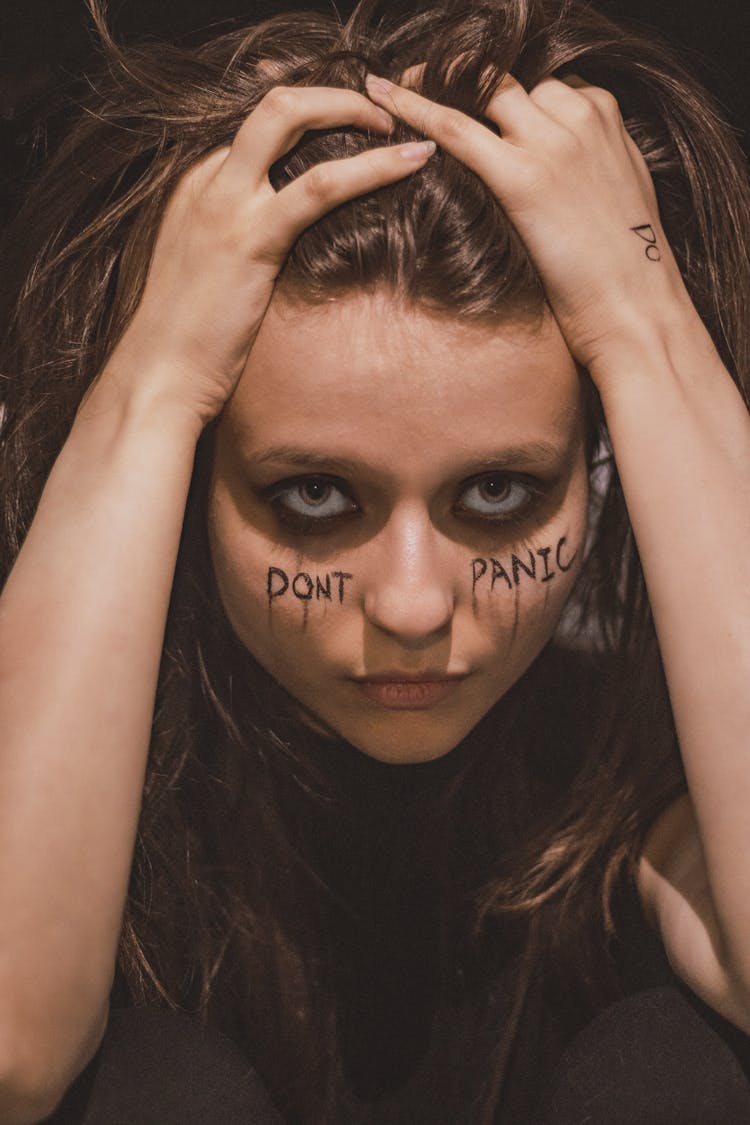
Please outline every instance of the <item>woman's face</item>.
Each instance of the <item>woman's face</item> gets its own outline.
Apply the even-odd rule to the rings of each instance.
[[[240,383],[218,424],[209,502],[209,535],[219,588],[230,622],[251,653],[323,726],[331,728],[368,755],[392,763],[434,759],[450,751],[524,672],[552,634],[581,564],[587,504],[581,392],[574,364],[551,315],[534,327],[519,323],[478,326],[454,317],[403,308],[386,294],[358,294],[321,306],[292,306],[277,297],[269,308]]]

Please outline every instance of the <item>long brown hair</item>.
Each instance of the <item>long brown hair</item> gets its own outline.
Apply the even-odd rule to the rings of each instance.
[[[99,0],[89,0],[104,57],[71,130],[31,192],[5,244],[4,318],[0,578],[5,578],[29,527],[40,493],[81,401],[137,305],[164,202],[182,173],[208,150],[229,143],[245,117],[272,85],[338,85],[363,90],[367,70],[397,78],[406,66],[424,62],[425,94],[480,118],[497,81],[508,70],[529,89],[546,75],[574,72],[613,91],[655,180],[662,220],[694,303],[746,398],[750,341],[744,304],[750,288],[750,197],[740,152],[708,97],[661,43],[624,31],[585,5],[567,0],[445,0],[406,16],[379,16],[374,0],[363,0],[345,26],[329,15],[299,13],[231,31],[190,48],[148,44],[123,48],[111,39]],[[260,669],[230,630],[216,591],[205,535],[205,506],[213,434],[209,426],[199,445],[166,629],[146,786],[120,955],[121,968],[136,1002],[162,1001],[203,1013],[244,1042],[288,1119],[305,1124],[332,1120],[343,1081],[332,935],[337,906],[310,840],[351,813],[336,778],[307,744],[293,701]],[[648,826],[684,783],[641,569],[596,395],[589,386],[590,461],[597,478],[592,540],[568,619],[568,631],[596,653],[599,689],[586,679],[577,705],[590,708],[586,728],[578,728],[568,762],[550,771],[550,746],[558,746],[560,709],[572,706],[555,687],[554,662],[544,655],[509,695],[500,720],[479,732],[486,745],[442,796],[441,839],[452,839],[467,808],[481,809],[485,861],[461,889],[469,905],[458,911],[458,889],[446,882],[446,917],[460,914],[463,946],[479,955],[491,933],[516,926],[528,950],[584,992],[596,984],[590,967],[609,930],[612,890],[631,870]],[[301,235],[277,283],[292,298],[313,302],[356,288],[389,287],[405,299],[465,318],[500,319],[540,311],[544,292],[523,244],[483,182],[449,155],[440,152],[415,176],[338,208]],[[307,134],[270,172],[277,188],[315,163],[380,143],[350,127]],[[483,1093],[485,1116],[498,1099],[501,1065]],[[518,831],[502,836],[513,801]],[[525,705],[544,692],[548,708]],[[399,124],[394,143],[413,135]]]

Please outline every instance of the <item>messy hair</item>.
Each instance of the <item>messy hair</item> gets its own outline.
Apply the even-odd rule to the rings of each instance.
[[[28,531],[41,491],[82,401],[138,306],[160,220],[170,193],[192,164],[231,139],[254,106],[276,85],[346,87],[363,92],[368,70],[397,80],[405,68],[424,62],[421,91],[480,120],[501,77],[510,71],[528,90],[546,76],[574,73],[613,92],[654,179],[662,221],[691,298],[747,402],[750,196],[740,151],[707,95],[663,43],[616,25],[577,0],[436,0],[407,15],[383,15],[372,0],[362,0],[348,21],[305,11],[211,35],[200,45],[118,44],[109,31],[101,0],[87,0],[100,40],[100,58],[66,136],[32,188],[5,243],[0,455],[0,580],[5,578]],[[346,815],[345,799],[324,760],[310,750],[293,702],[234,637],[217,594],[205,529],[213,426],[208,426],[199,443],[166,627],[144,797],[118,963],[134,1001],[167,1003],[201,1013],[243,1042],[287,1119],[307,1125],[331,1120],[343,1084],[329,887],[306,842],[320,824]],[[613,927],[610,904],[617,881],[631,875],[649,825],[684,785],[644,581],[600,406],[588,383],[589,463],[596,482],[591,541],[567,622],[567,638],[594,653],[602,683],[575,748],[575,765],[556,790],[541,797],[527,775],[544,762],[555,729],[530,728],[524,692],[546,690],[544,659],[514,691],[505,723],[483,734],[488,746],[443,798],[440,837],[447,840],[465,808],[481,809],[489,859],[472,884],[462,940],[479,955],[493,927],[510,926],[522,935],[518,980],[527,979],[532,957],[588,988],[595,956]],[[276,284],[289,299],[318,304],[343,293],[384,289],[406,302],[474,322],[539,316],[545,305],[541,281],[514,227],[479,176],[441,151],[414,175],[337,207],[298,237]],[[352,126],[309,132],[269,170],[277,189],[321,161],[353,155],[384,141]],[[516,840],[499,844],[498,827],[510,790],[527,803]],[[499,1096],[507,1043],[474,1119],[489,1121]],[[390,144],[418,137],[398,121]]]

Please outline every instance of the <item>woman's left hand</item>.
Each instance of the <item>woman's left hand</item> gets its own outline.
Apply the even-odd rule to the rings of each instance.
[[[659,220],[655,191],[644,160],[624,126],[614,97],[571,76],[563,81],[547,78],[529,93],[510,77],[502,82],[485,115],[500,128],[501,137],[476,120],[428,100],[405,86],[367,86],[372,99],[426,134],[479,175],[497,197],[528,248],[570,351],[588,370],[599,391],[645,579],[664,666],[690,796],[665,811],[653,827],[639,862],[639,888],[644,906],[657,927],[673,968],[709,1004],[750,1034],[750,692],[750,587],[746,575],[750,546],[750,417],[741,395],[687,293]]]
[[[644,321],[684,314],[689,299],[660,222],[654,185],[641,153],[625,129],[616,99],[611,93],[572,76],[565,79],[545,78],[529,93],[511,76],[504,77],[484,116],[499,127],[501,136],[460,111],[428,100],[409,87],[369,75],[366,88],[374,101],[429,137],[479,175],[496,196],[522,238],[541,277],[550,304],[572,355],[595,376],[604,352],[642,332]]]

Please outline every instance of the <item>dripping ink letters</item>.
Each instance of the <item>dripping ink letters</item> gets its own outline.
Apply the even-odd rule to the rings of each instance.
[[[508,565],[495,558],[476,557],[471,560],[472,576],[472,593],[475,594],[478,584],[489,585],[489,593],[493,592],[498,581],[510,590],[519,585],[522,573],[534,581],[545,583],[553,579],[558,572],[564,573],[570,569],[577,555],[576,551],[569,555],[565,549],[566,537],[562,536],[554,549],[550,546],[529,550],[526,558],[512,552]],[[305,603],[315,600],[344,602],[347,582],[354,578],[351,573],[338,570],[316,575],[301,571],[291,576],[281,567],[269,566],[267,574],[267,593],[269,605],[279,598],[290,596]]]
[[[521,582],[521,574],[525,574],[531,580],[545,583],[553,579],[558,571],[563,573],[569,570],[578,554],[574,551],[567,559],[565,550],[566,536],[559,539],[555,550],[550,546],[529,550],[527,560],[516,554],[511,554],[509,566],[504,565],[498,559],[478,557],[471,560],[472,574],[472,593],[475,594],[477,586],[486,577],[485,587],[489,582],[489,593],[493,592],[498,581],[511,590]],[[553,556],[557,570],[553,569],[549,556]]]
[[[339,604],[343,604],[345,591],[345,582],[354,578],[351,573],[340,571],[327,572],[322,578],[318,573],[314,577],[308,573],[300,571],[292,576],[279,567],[269,566],[267,577],[267,590],[269,605],[276,599],[289,594],[302,602],[308,602],[314,599],[331,601],[337,596]],[[332,579],[338,580],[332,586]]]

